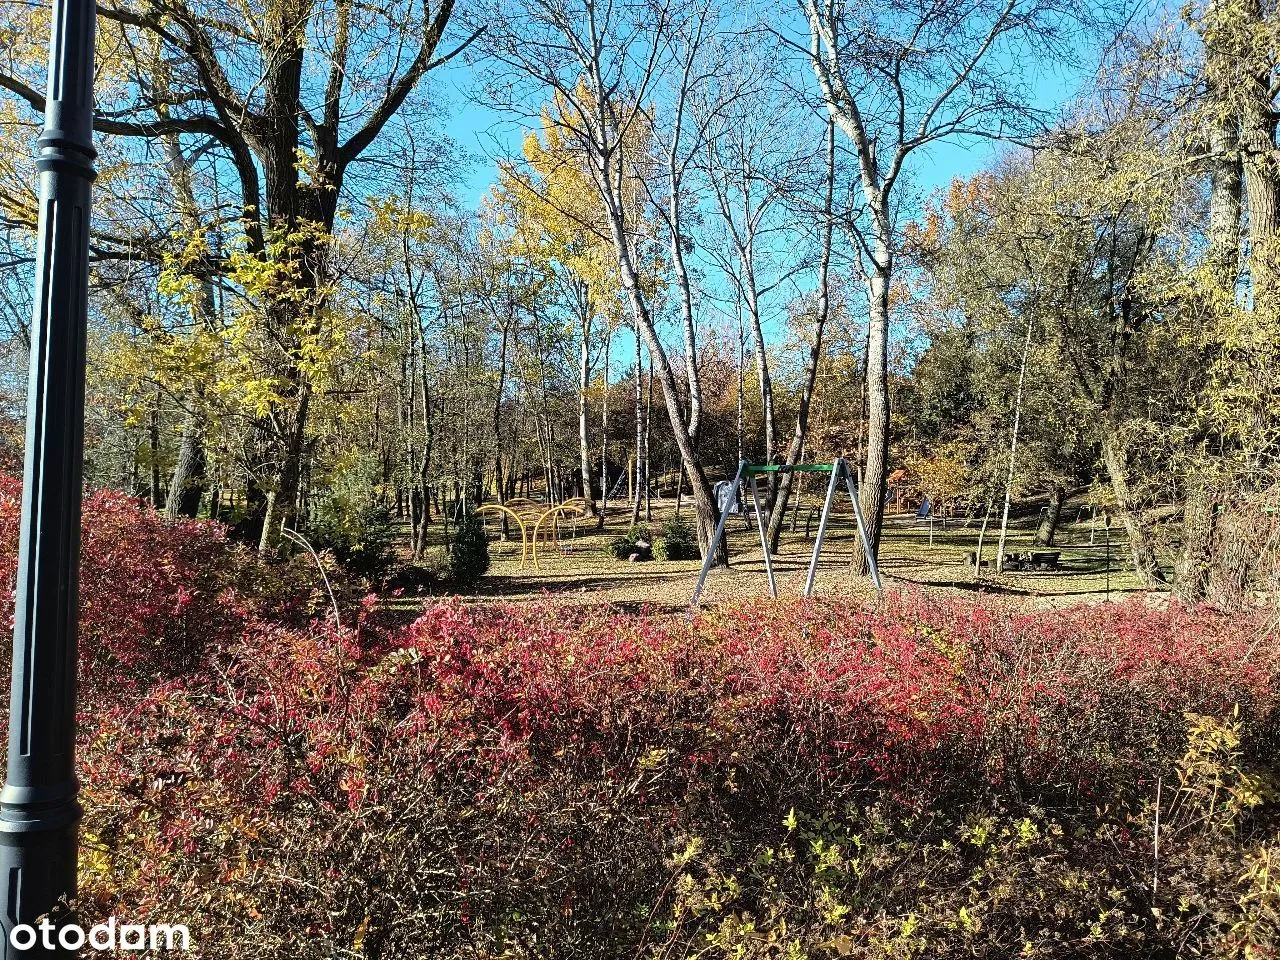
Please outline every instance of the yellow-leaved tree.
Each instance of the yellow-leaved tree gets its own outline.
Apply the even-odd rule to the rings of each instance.
[[[569,108],[564,97],[557,97],[541,113],[541,131],[527,131],[522,146],[522,164],[505,163],[500,166],[499,179],[487,201],[489,217],[506,231],[510,254],[528,263],[559,291],[571,314],[578,351],[578,403],[579,492],[594,503],[588,409],[593,390],[593,366],[602,356],[602,433],[607,428],[608,344],[626,314],[618,262],[609,232],[608,212],[593,179],[588,159],[567,120]],[[621,192],[637,220],[646,196],[640,177],[643,165],[634,158],[643,155],[646,133],[638,126],[620,153],[617,172]],[[643,282],[652,297],[657,293],[662,267],[652,230],[639,232],[631,239],[635,261],[642,266]],[[600,496],[607,497],[607,453],[602,446]],[[637,388],[637,452],[642,448],[642,422]],[[641,368],[640,335],[636,332],[636,376]]]

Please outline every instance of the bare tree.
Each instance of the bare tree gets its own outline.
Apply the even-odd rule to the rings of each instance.
[[[634,484],[632,503],[631,522],[633,526],[639,523],[643,493],[643,487],[648,483],[647,468],[644,461],[645,433],[643,379],[642,341],[639,331],[635,329],[634,369],[633,373],[635,449],[632,475]]]
[[[653,361],[685,472],[689,475],[697,514],[699,543],[704,551],[710,548],[716,517],[711,488],[700,460],[671,359],[658,333],[653,286],[643,267],[650,235],[645,218],[654,215],[654,205],[641,202],[636,190],[650,192],[654,174],[649,157],[655,127],[650,102],[687,60],[680,59],[681,37],[699,36],[699,24],[709,17],[695,5],[681,6],[672,0],[627,5],[599,4],[592,0],[531,0],[523,6],[500,2],[477,12],[487,26],[483,44],[490,57],[504,67],[502,79],[491,92],[499,104],[528,117],[551,100],[555,123],[574,150],[566,161],[585,164],[605,212],[603,229],[613,248],[623,293],[633,321]],[[682,236],[679,219],[673,217],[677,247]],[[599,230],[598,225],[583,223],[583,229]],[[673,216],[669,203],[664,216]]]
[[[783,203],[797,148],[804,149],[807,143],[793,122],[796,113],[790,95],[759,81],[768,77],[773,65],[749,58],[742,72],[757,78],[750,88],[722,97],[721,115],[707,141],[707,175],[714,193],[727,247],[717,258],[750,325],[764,424],[764,460],[772,464],[778,455],[778,433],[772,376],[764,332],[765,299],[795,272],[770,246],[780,229],[793,227],[776,216],[788,212]],[[772,512],[778,491],[777,474],[771,474],[766,506]],[[790,248],[782,254],[792,261],[796,252]]]
[[[706,2],[697,2],[671,18],[670,33],[671,59],[669,70],[658,75],[657,94],[665,109],[651,111],[655,151],[663,175],[642,181],[649,190],[649,201],[666,228],[668,253],[679,307],[686,362],[689,401],[688,430],[696,448],[703,415],[702,379],[699,367],[694,285],[688,261],[695,245],[689,226],[688,209],[696,198],[695,178],[703,151],[714,143],[715,136],[723,130],[723,122],[746,83],[740,63],[734,63],[734,52],[715,35],[716,8]]]
[[[885,503],[890,411],[888,356],[891,299],[899,241],[897,218],[905,166],[912,154],[939,141],[964,137],[1001,137],[1015,133],[1030,116],[1015,59],[1026,52],[1028,43],[1049,41],[1064,8],[1054,7],[1055,0],[963,0],[957,3],[905,3],[898,0],[870,6],[837,0],[799,0],[808,28],[807,44],[797,43],[817,80],[822,102],[854,151],[866,214],[852,226],[863,274],[868,305],[869,347],[867,367],[868,433],[861,497],[873,553],[878,551]]]
[[[828,120],[825,142],[825,168],[818,275],[817,300],[794,432],[786,454],[785,465],[793,467],[799,463],[808,437],[810,413],[817,382],[818,370],[822,358],[825,329],[831,314],[831,265],[835,216],[834,205],[836,166],[834,122]],[[782,475],[774,508],[769,518],[768,541],[770,551],[778,550],[784,519],[791,494],[795,475],[789,472]]]

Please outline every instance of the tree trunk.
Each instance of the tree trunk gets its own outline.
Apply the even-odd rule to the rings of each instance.
[[[681,216],[684,191],[680,187],[676,174],[676,159],[672,154],[669,158],[670,183],[668,201],[668,213],[670,232],[670,249],[674,274],[678,291],[685,350],[689,393],[689,405],[687,431],[696,449],[701,426],[702,412],[702,394],[697,351],[696,329],[692,304],[692,291],[684,256],[684,241]]]
[[[650,356],[649,365],[646,401],[644,415],[643,446],[643,457],[645,485],[645,505],[646,521],[650,523],[653,519],[651,497],[652,493],[650,443],[650,430],[654,380],[653,371],[653,360]]]
[[[1243,175],[1238,112],[1233,105],[1231,91],[1223,87],[1223,76],[1232,69],[1231,55],[1206,38],[1205,63],[1211,99],[1209,112],[1210,190],[1207,264],[1223,296],[1234,299],[1239,277]],[[1193,460],[1186,482],[1187,492],[1183,513],[1182,546],[1175,565],[1174,594],[1184,603],[1192,604],[1205,600],[1208,594],[1215,543],[1216,514],[1220,492],[1210,478],[1212,457],[1204,446]],[[1207,369],[1212,360],[1212,349],[1204,349],[1201,359]],[[1261,171],[1254,170],[1255,179]]]
[[[413,544],[413,557],[420,560],[426,551],[427,529],[431,521],[431,488],[429,482],[429,474],[434,448],[434,424],[432,418],[431,376],[428,369],[426,339],[419,317],[414,328],[419,340],[421,365],[419,369],[420,379],[418,395],[420,403],[419,418],[423,426],[423,446],[417,467],[416,484],[420,492],[422,508],[420,522]]]
[[[751,326],[762,405],[765,433],[765,450],[764,462],[771,465],[774,461],[776,442],[776,421],[773,388],[763,332],[758,293],[756,287],[750,242],[745,253],[743,265],[745,281],[746,304]],[[770,479],[768,508],[772,511],[777,492],[777,475],[773,474]]]
[[[867,438],[865,460],[860,492],[860,500],[872,556],[878,559],[886,496],[886,484],[890,413],[888,370],[889,304],[890,259],[887,244],[877,244],[876,264],[868,281],[868,330],[869,344],[866,375],[867,395]],[[854,569],[861,573],[867,573],[867,561],[861,552],[855,552]]]
[[[1048,547],[1053,545],[1056,532],[1061,516],[1066,493],[1065,489],[1060,484],[1054,484],[1050,490],[1046,511],[1037,529],[1034,541],[1036,545]]]
[[[260,553],[276,545],[281,529],[288,525],[296,502],[308,415],[310,385],[303,368],[302,346],[296,328],[318,322],[310,305],[315,293],[316,264],[305,262],[314,253],[317,263],[324,258],[313,242],[299,245],[287,244],[281,253],[267,253],[268,258],[279,257],[290,270],[296,269],[295,296],[271,298],[264,311],[268,325],[286,351],[279,376],[286,386],[280,393],[285,399],[275,410],[266,440],[277,465],[274,488],[268,491],[259,544]],[[293,22],[280,8],[265,18],[266,33],[280,45],[280,56],[265,76],[262,92],[264,127],[257,141],[257,153],[265,176],[267,227],[286,236],[297,234],[304,207],[297,166],[299,138],[297,106],[300,97],[305,24]]]
[[[1208,260],[1224,289],[1234,291],[1239,271],[1242,189],[1242,168],[1234,112],[1228,114],[1225,107],[1219,107],[1225,113],[1212,119],[1210,133],[1211,175],[1208,236],[1209,241]]]
[[[293,523],[296,512],[302,476],[311,391],[310,383],[302,382],[293,416],[285,419],[288,425],[283,446],[283,463],[279,478],[279,486],[269,502],[272,514],[271,522],[264,523],[263,538],[259,545],[262,551],[275,544],[281,530]]]
[[[397,414],[400,436],[403,442],[406,467],[411,471],[415,470],[418,461],[415,431],[417,396],[417,340],[410,321],[407,317],[403,325],[404,339],[404,348],[401,353],[399,379],[397,386]],[[411,559],[419,559],[417,546],[423,523],[423,504],[421,500],[421,491],[413,481],[407,491],[398,484],[396,491],[396,517],[404,517],[407,508]]]
[[[608,444],[608,399],[610,354],[612,331],[606,333],[603,363],[603,385],[601,419],[600,470],[601,494],[600,510],[597,520],[597,529],[603,529],[605,524],[609,493],[607,460]]]
[[[167,519],[174,520],[179,516],[197,516],[205,480],[207,456],[205,448],[204,388],[197,375],[188,385],[186,400],[188,408],[184,421],[180,447],[164,508]],[[191,177],[191,164],[176,133],[160,138],[166,161],[166,171],[175,193],[178,211],[184,228],[191,237],[199,235],[204,229]],[[214,332],[217,326],[211,264],[201,264],[206,275],[198,279],[199,297],[190,310],[198,334],[201,329]],[[163,102],[169,94],[169,77],[167,64],[160,55],[160,47],[156,43],[157,67],[153,77],[159,101]],[[168,106],[157,106],[157,116],[168,119]]]
[[[740,464],[745,459],[744,450],[745,374],[745,333],[742,318],[741,308],[739,304],[738,315],[738,352],[737,375],[736,418],[737,459]]]
[[[547,349],[543,342],[541,322],[535,315],[534,322],[537,333],[536,348],[540,377],[542,417],[545,427],[546,444],[544,454],[544,468],[546,477],[547,507],[554,507],[563,500],[558,481],[558,465],[556,461],[556,446],[555,425],[551,410],[550,378],[547,368]]]
[[[1256,590],[1267,589],[1269,595],[1273,593],[1274,577],[1270,584],[1260,582],[1266,559],[1273,556],[1276,537],[1274,516],[1262,513],[1259,502],[1247,500],[1243,502],[1226,502],[1216,515],[1215,534],[1215,551],[1206,596],[1224,609],[1241,609],[1251,605]]]
[[[1119,427],[1109,423],[1102,443],[1104,463],[1108,471],[1119,516],[1127,534],[1134,570],[1141,584],[1146,587],[1156,587],[1164,582],[1147,527],[1132,494],[1128,477],[1128,454],[1119,437]]]
[[[1175,566],[1174,593],[1184,603],[1193,604],[1206,599],[1210,580],[1215,541],[1216,513],[1220,499],[1216,488],[1202,470],[1192,477],[1184,507],[1182,530],[1182,547]]]
[[[648,349],[656,365],[656,371],[663,393],[676,444],[680,452],[685,471],[689,477],[697,521],[697,531],[700,550],[704,558],[708,549],[715,549],[720,563],[727,561],[723,549],[713,544],[717,515],[712,490],[697,452],[693,438],[686,428],[680,405],[679,389],[670,363],[645,308],[638,304],[639,296],[633,284],[624,280],[633,299],[633,308],[640,319],[638,323]]]
[[[636,326],[641,332],[650,355],[654,359],[674,437],[691,484],[697,518],[697,535],[703,556],[712,549],[723,563],[726,559],[723,550],[713,542],[717,517],[712,490],[697,451],[696,437],[698,421],[693,411],[695,403],[700,413],[701,396],[695,351],[689,354],[691,413],[689,421],[685,421],[675,375],[665,348],[658,336],[635,261],[625,221],[627,215],[615,160],[596,154],[591,157],[605,207],[621,282]],[[677,206],[671,223],[677,279],[681,287],[682,311],[688,304],[688,277],[682,276],[683,258]],[[596,103],[599,115],[593,118],[598,126],[597,137],[606,129],[609,104]],[[686,350],[696,345],[689,342],[693,318],[688,315],[685,319]]]
[[[980,529],[976,545],[975,553],[974,572],[974,579],[981,579],[981,575],[983,560],[984,544],[990,518],[991,510],[993,504],[990,499],[986,505],[984,512],[982,525]]]
[[[244,519],[236,525],[237,537],[247,543],[255,545],[260,544],[262,527],[266,515],[268,496],[257,477],[251,475],[245,480]]]
[[[185,415],[179,450],[165,505],[166,518],[172,521],[180,516],[197,517],[206,479],[206,460],[204,440],[205,421],[198,408],[194,406]]]
[[[149,413],[148,426],[148,440],[150,473],[149,492],[149,498],[153,508],[158,509],[162,506],[159,457],[159,425],[158,394],[156,401]]]
[[[808,433],[809,419],[821,358],[825,326],[830,313],[830,268],[833,238],[834,150],[834,124],[829,121],[826,142],[827,174],[824,210],[823,243],[819,266],[818,307],[798,410],[795,430],[785,460],[788,467],[800,463]],[[777,553],[788,502],[791,495],[795,474],[783,473],[768,521],[767,541],[771,552]]]
[[[581,480],[581,497],[590,503],[592,512],[596,510],[591,481],[592,470],[588,423],[588,400],[590,384],[590,346],[591,316],[586,306],[581,306],[581,349],[579,371],[578,425]]]
[[[501,475],[500,461],[503,447],[501,431],[502,419],[502,407],[508,375],[508,356],[513,318],[513,306],[508,302],[508,311],[503,316],[500,328],[500,352],[498,377],[491,414],[491,429],[494,443],[495,461],[499,475]],[[510,520],[506,513],[502,513],[500,520],[501,536],[505,539],[510,536]],[[503,498],[499,492],[499,504],[503,504]],[[427,390],[427,384],[424,378],[423,389]],[[425,355],[425,332],[423,340]],[[514,471],[514,456],[511,467]]]
[[[1244,106],[1241,113],[1240,145],[1243,157],[1242,167],[1248,214],[1250,250],[1250,269],[1255,307],[1270,310],[1280,308],[1280,293],[1277,289],[1277,279],[1280,275],[1280,250],[1276,249],[1277,234],[1280,230],[1280,182],[1277,178],[1275,161],[1277,120],[1272,110],[1270,90],[1271,78],[1269,71],[1248,79]]]
[[[643,482],[648,477],[642,477],[645,430],[643,395],[643,367],[640,335],[637,328],[635,334],[634,408],[635,432],[634,483],[631,521],[631,525],[638,525],[640,518]]]
[[[1003,571],[1008,522],[1016,467],[1016,455],[1020,431],[1021,411],[1030,346],[1033,329],[1032,319],[1028,317],[1015,400],[1014,415],[1009,452],[1009,461],[995,567],[998,573]]]

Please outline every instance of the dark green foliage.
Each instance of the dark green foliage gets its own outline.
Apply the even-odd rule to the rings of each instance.
[[[627,560],[632,553],[638,552],[637,544],[642,541],[649,542],[649,535],[647,525],[632,525],[625,536],[614,539],[609,546],[609,550],[616,559]]]
[[[694,529],[682,517],[676,516],[665,523],[661,535],[654,543],[653,551],[656,559],[674,561],[695,559],[699,556]]]
[[[342,566],[351,573],[373,579],[384,577],[395,561],[394,550],[397,534],[390,511],[384,506],[377,504],[354,504],[344,499],[334,498],[326,501],[306,532],[307,538],[317,551],[330,550]]]
[[[432,591],[448,578],[447,558],[441,549],[429,554],[419,561],[408,563],[398,566],[392,575],[388,577],[384,585],[384,589],[390,591],[400,590],[414,592]]]
[[[473,586],[491,565],[487,539],[482,517],[470,511],[462,519],[456,531],[449,553],[449,573],[456,586],[465,588]]]

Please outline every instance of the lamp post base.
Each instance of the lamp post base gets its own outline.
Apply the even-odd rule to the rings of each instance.
[[[77,835],[81,809],[73,798],[46,806],[0,804],[0,906],[0,929],[3,933],[0,955],[4,960],[33,960],[37,958],[74,958],[78,951],[60,946],[57,931],[69,918],[59,901],[76,890]],[[29,925],[35,932],[35,942],[27,947],[29,938],[16,937],[23,948],[15,945],[11,934],[15,926]],[[50,918],[43,931],[39,925],[43,918]]]

